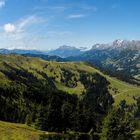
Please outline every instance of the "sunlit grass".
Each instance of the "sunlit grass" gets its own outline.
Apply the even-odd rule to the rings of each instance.
[[[39,136],[40,134],[44,134],[44,132],[42,131],[36,130],[27,126],[28,125],[21,124],[9,123],[0,121],[0,140],[39,140]]]

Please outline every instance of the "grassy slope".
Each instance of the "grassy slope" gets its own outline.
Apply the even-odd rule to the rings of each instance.
[[[21,124],[9,123],[0,121],[0,140],[39,140],[39,135],[44,134],[44,132],[42,131],[36,130],[25,125]]]
[[[40,140],[40,135],[46,135],[49,133],[43,131],[42,131],[34,129],[28,126],[23,124],[19,124],[6,122],[0,121],[0,140]],[[140,136],[140,130],[136,130],[134,133],[135,136]],[[54,134],[56,133],[50,133],[49,134]]]
[[[112,93],[114,98],[115,98],[115,105],[117,105],[120,101],[124,99],[126,100],[128,104],[131,104],[136,103],[136,99],[135,101],[134,96],[135,98],[139,96],[140,96],[140,88],[136,86],[129,84],[125,82],[123,82],[115,78],[111,78],[108,76],[105,77],[110,81],[111,85],[111,87],[116,88],[118,89],[118,93],[114,94],[115,93]]]
[[[139,140],[140,138],[140,130],[135,130],[137,131],[134,131],[133,135],[134,133],[134,136],[135,140]]]
[[[38,79],[42,79],[44,78],[40,73],[39,75],[38,71],[43,72],[49,76],[50,77],[55,77],[55,85],[56,85],[58,89],[63,90],[71,94],[79,94],[83,92],[85,90],[84,87],[81,82],[77,82],[77,87],[73,88],[70,88],[66,86],[63,84],[62,83],[60,79],[63,72],[63,70],[68,70],[72,72],[78,81],[79,77],[80,71],[83,71],[87,73],[93,73],[97,72],[106,77],[109,82],[111,83],[109,87],[110,92],[113,96],[115,99],[115,104],[117,104],[121,101],[119,100],[125,99],[129,105],[130,104],[135,103],[133,96],[140,96],[140,88],[121,81],[115,78],[113,78],[107,75],[105,75],[98,70],[88,65],[83,62],[64,62],[66,63],[60,62],[55,62],[47,61],[42,59],[26,57],[15,55],[0,55],[0,70],[8,70],[8,68],[4,65],[5,63],[17,69],[24,69],[28,71],[28,72],[32,72]],[[11,81],[2,73],[0,71],[0,84],[3,85],[10,85]]]
[[[40,140],[40,136],[51,135],[55,135],[59,133],[53,132],[49,132],[38,130],[28,126],[25,124],[12,123],[8,122],[0,121],[0,140]]]

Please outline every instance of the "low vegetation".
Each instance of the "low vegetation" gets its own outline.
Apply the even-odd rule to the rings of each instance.
[[[36,130],[28,126],[23,124],[19,124],[11,123],[0,121],[0,139],[3,140],[39,140],[40,135],[45,133],[45,132],[38,130]]]

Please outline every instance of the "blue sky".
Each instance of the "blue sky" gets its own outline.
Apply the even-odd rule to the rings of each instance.
[[[62,45],[69,45],[79,47],[90,47],[96,43],[107,43],[111,42],[116,39],[130,39],[128,40],[136,39],[136,40],[140,39],[140,0],[0,0],[0,48],[8,48],[12,49],[16,48],[23,49],[33,49],[44,50],[53,49],[58,47]]]

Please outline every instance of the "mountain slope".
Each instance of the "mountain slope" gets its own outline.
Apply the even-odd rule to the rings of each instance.
[[[121,40],[117,40],[110,44],[97,44],[93,46],[91,50],[85,52],[81,55],[74,57],[70,57],[67,59],[74,60],[80,60],[89,62],[96,66],[97,66],[102,70],[113,76],[117,77],[125,81],[135,84],[140,84],[140,41],[131,41]]]
[[[135,104],[138,97],[140,97],[140,88],[134,86],[120,81],[103,74],[98,70],[94,68],[83,62],[62,62],[48,61],[38,58],[28,57],[17,55],[0,55],[0,104],[1,108],[0,113],[0,120],[27,124],[35,128],[51,132],[60,132],[65,131],[65,132],[69,129],[73,131],[88,132],[92,129],[96,132],[100,131],[101,129],[102,122],[108,111],[112,106],[115,98],[115,105],[119,104],[121,100],[125,99],[128,105]]]
[[[40,135],[43,134],[45,134],[45,132],[37,130],[34,129],[26,125],[22,124],[11,123],[0,121],[0,139],[3,140],[18,140],[16,139],[21,140],[38,140],[40,139]]]
[[[82,53],[81,49],[79,49],[75,47],[68,46],[64,45],[65,46],[60,46],[60,47],[54,50],[48,52],[47,54],[50,55],[54,55],[64,58],[71,56],[76,56],[82,54]]]
[[[112,78],[107,75],[105,75],[98,70],[90,66],[83,62],[54,62],[46,61],[42,59],[27,57],[16,55],[0,55],[0,78],[1,76],[0,84],[9,86],[10,83],[16,82],[16,77],[14,77],[15,79],[14,81],[11,76],[11,79],[8,74],[8,70],[12,75],[12,72],[14,76],[15,70],[16,70],[17,75],[21,70],[22,72],[23,70],[21,79],[25,79],[23,80],[23,84],[26,78],[23,77],[24,72],[28,77],[27,73],[31,74],[31,73],[39,80],[47,79],[44,77],[46,76],[49,78],[53,81],[52,85],[56,86],[59,90],[62,90],[71,94],[81,94],[85,91],[85,87],[81,81],[80,80],[80,73],[85,73],[89,74],[98,73],[103,76],[107,78],[107,79],[110,83],[109,87],[108,87],[110,92],[113,96],[118,94],[119,95],[124,94],[122,93],[130,94],[128,93],[134,90],[136,95],[140,92],[140,88],[134,86],[127,83],[121,81],[115,78]]]
[[[22,123],[25,123],[39,129],[49,131],[61,132],[70,129],[74,131],[87,132],[94,127],[95,130],[99,129],[98,123],[101,123],[107,111],[111,106],[113,102],[113,99],[108,90],[108,86],[109,82],[101,75],[89,67],[90,73],[86,69],[88,68],[85,64],[80,62],[76,63],[71,62],[71,63],[44,61],[46,60],[31,57],[27,57],[16,55],[0,55],[0,73],[1,77],[0,82],[0,104],[1,108],[0,113],[0,119],[6,121]],[[98,120],[94,121],[93,115],[98,116]],[[80,121],[83,121],[84,124],[82,127]],[[82,114],[83,118],[79,119]],[[78,107],[83,106],[82,109]],[[85,119],[88,121],[84,121]]]
[[[23,56],[35,57],[44,59],[50,61],[54,61],[63,62],[67,61],[67,59],[59,57],[60,56],[53,56],[41,54],[37,54],[27,53],[28,54],[23,54]]]

